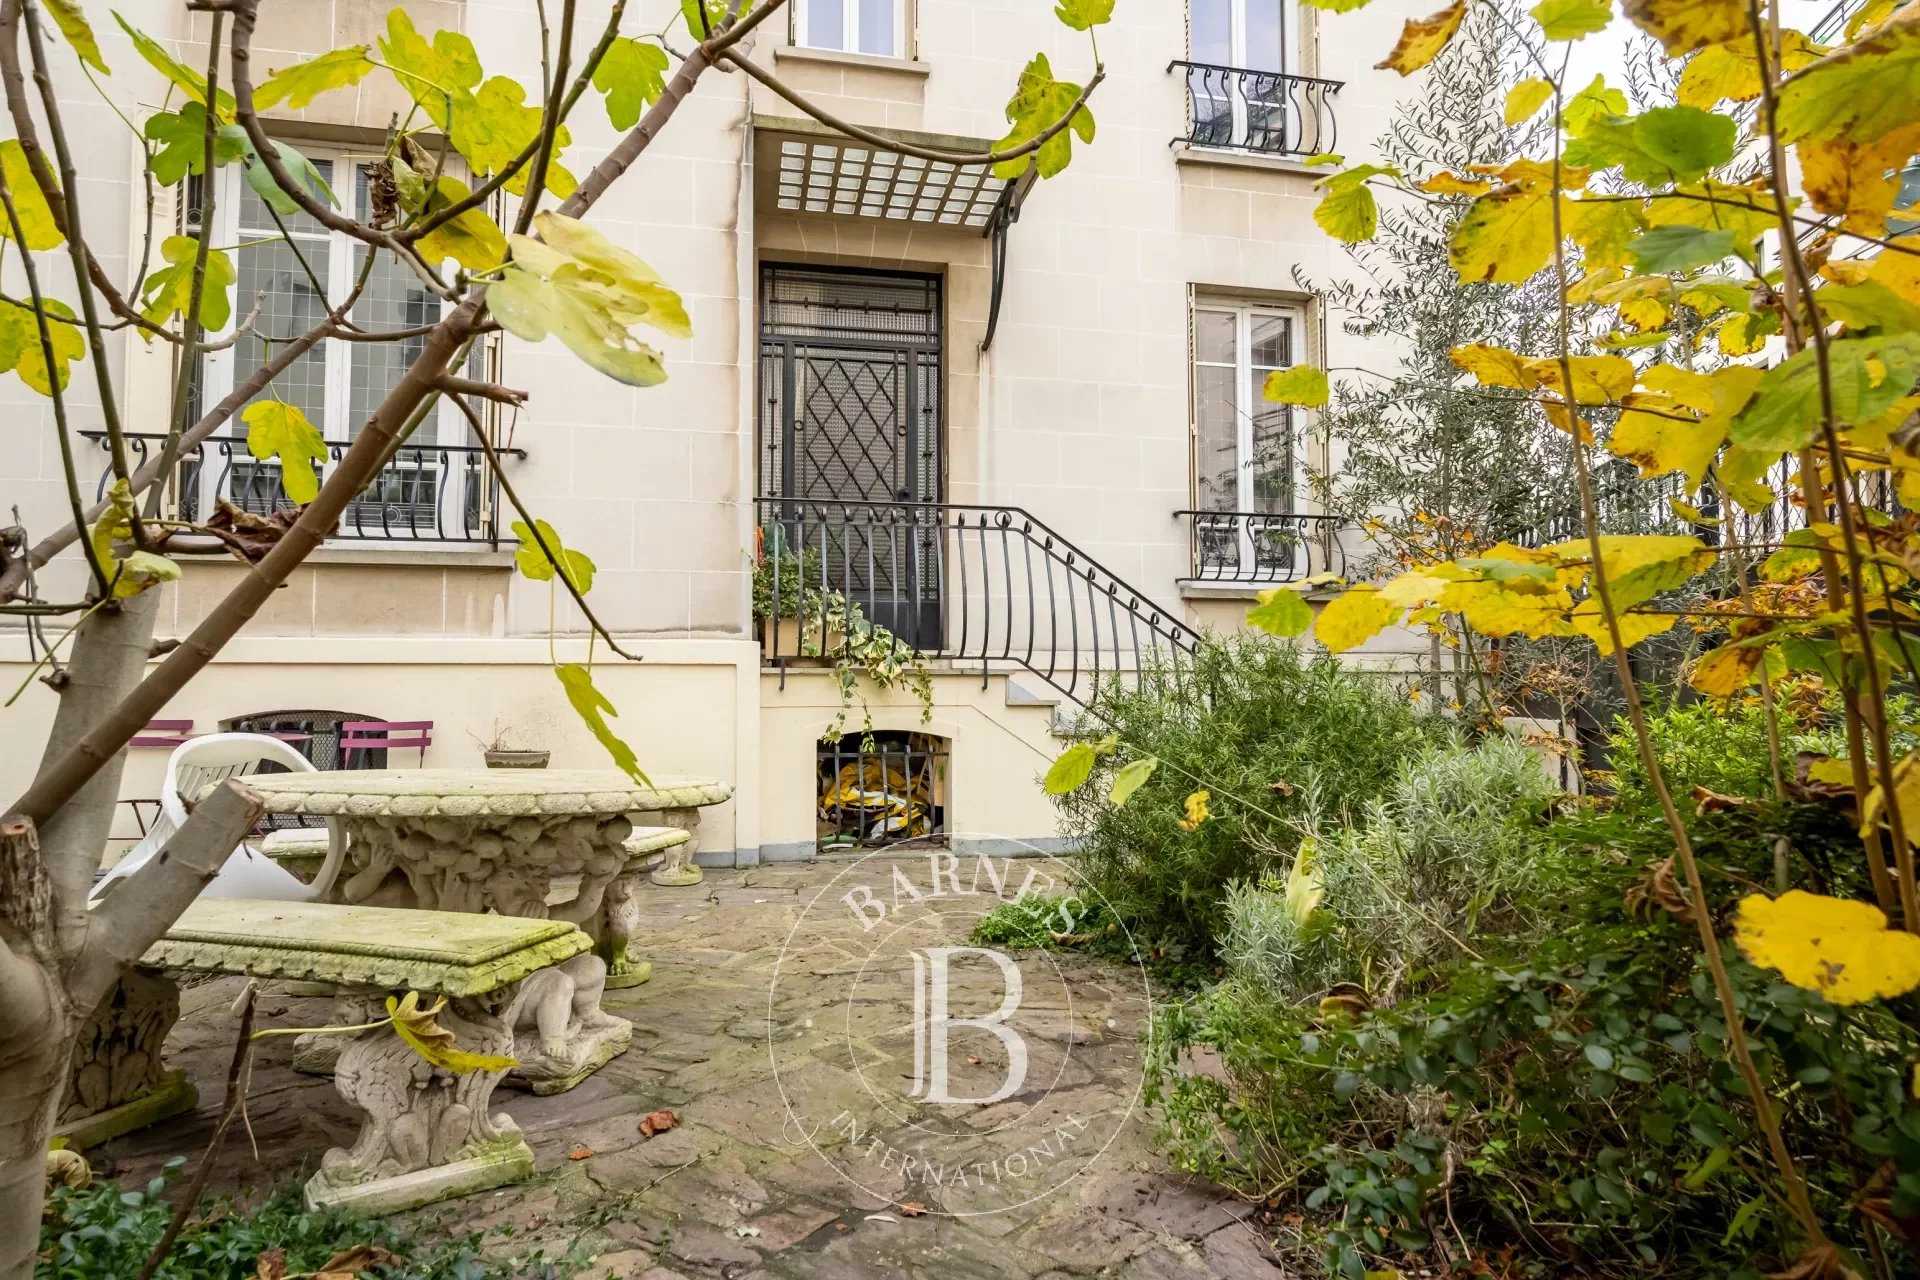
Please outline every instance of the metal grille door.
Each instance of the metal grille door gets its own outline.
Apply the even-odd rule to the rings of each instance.
[[[933,276],[766,265],[761,276],[760,462],[762,494],[807,503],[846,504],[845,522],[814,517],[788,531],[782,544],[796,554],[817,554],[823,584],[843,592],[873,620],[918,645],[940,635],[936,521],[871,544],[872,513],[861,504],[942,501],[941,282]]]

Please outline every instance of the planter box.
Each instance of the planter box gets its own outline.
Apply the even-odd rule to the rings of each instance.
[[[830,624],[825,628],[824,652],[818,652],[822,647],[822,626],[817,616],[809,622],[797,616],[785,616],[777,619],[757,618],[763,661],[778,658],[804,664],[832,665],[844,642],[844,632]]]
[[[488,749],[483,752],[487,767],[495,769],[545,769],[551,756],[549,750],[528,750]]]

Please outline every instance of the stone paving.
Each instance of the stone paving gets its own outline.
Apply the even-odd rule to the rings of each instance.
[[[524,1129],[539,1162],[534,1181],[420,1212],[432,1231],[510,1226],[515,1249],[579,1247],[596,1254],[586,1276],[646,1280],[990,1278],[1285,1276],[1244,1205],[1172,1176],[1152,1151],[1137,1099],[1146,992],[1128,967],[1055,952],[1021,958],[1026,995],[1003,1034],[953,1032],[950,1095],[969,1100],[1007,1080],[1008,1038],[1022,1041],[1028,1085],[1001,1101],[946,1108],[907,1095],[920,1087],[917,992],[927,1000],[912,949],[962,944],[981,906],[917,900],[931,878],[927,855],[710,872],[702,886],[645,892],[639,937],[655,967],[651,983],[607,994],[606,1008],[636,1024],[633,1048],[573,1091],[545,1098],[502,1088],[494,1103]],[[217,1161],[213,1191],[244,1191],[306,1176],[326,1148],[349,1140],[357,1124],[328,1081],[291,1070],[291,1037],[263,1041],[249,1098],[252,1144],[236,1125]],[[145,1179],[172,1155],[202,1151],[219,1107],[239,979],[190,986],[168,1055],[201,1086],[200,1110],[93,1152],[117,1176]],[[992,967],[976,963],[951,985],[954,1015],[989,1011],[1004,985]],[[315,1025],[327,1020],[328,1002],[267,992],[258,1006],[261,1025]],[[851,873],[876,896],[863,913],[841,904]],[[640,1119],[662,1108],[676,1113],[676,1127],[646,1138]]]

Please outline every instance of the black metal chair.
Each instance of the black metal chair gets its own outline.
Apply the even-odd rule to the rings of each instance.
[[[342,724],[372,720],[378,718],[361,712],[313,709],[294,709],[250,713],[221,720],[220,727],[223,732],[246,732],[281,737],[319,770],[377,769],[386,767],[385,749],[355,750],[350,756],[342,750]],[[326,819],[307,815],[271,814],[263,819],[262,830],[326,827]],[[286,771],[270,761],[259,768],[261,773]]]

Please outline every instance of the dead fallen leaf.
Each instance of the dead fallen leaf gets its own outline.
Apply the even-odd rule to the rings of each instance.
[[[898,1207],[901,1214],[906,1217],[917,1217],[924,1216],[927,1212],[926,1207],[918,1201],[902,1202]]]
[[[833,1225],[835,1230],[841,1232],[851,1231],[851,1227],[845,1222],[836,1221]]]
[[[568,1151],[567,1158],[572,1161],[579,1161],[591,1158],[595,1153],[591,1147],[584,1145],[576,1145]]]
[[[1692,798],[1696,801],[1697,813],[1704,814],[1731,810],[1752,803],[1744,798],[1715,792],[1703,786],[1697,785],[1692,789]]]
[[[285,1280],[286,1273],[285,1250],[277,1248],[264,1251],[258,1258],[256,1266],[256,1280]]]
[[[363,1244],[336,1253],[320,1268],[314,1272],[288,1278],[288,1280],[353,1280],[372,1267],[396,1267],[403,1261],[394,1253],[377,1245]]]
[[[643,1117],[639,1124],[640,1131],[644,1137],[650,1138],[658,1134],[672,1129],[678,1125],[678,1118],[676,1113],[669,1109],[659,1109]]]

